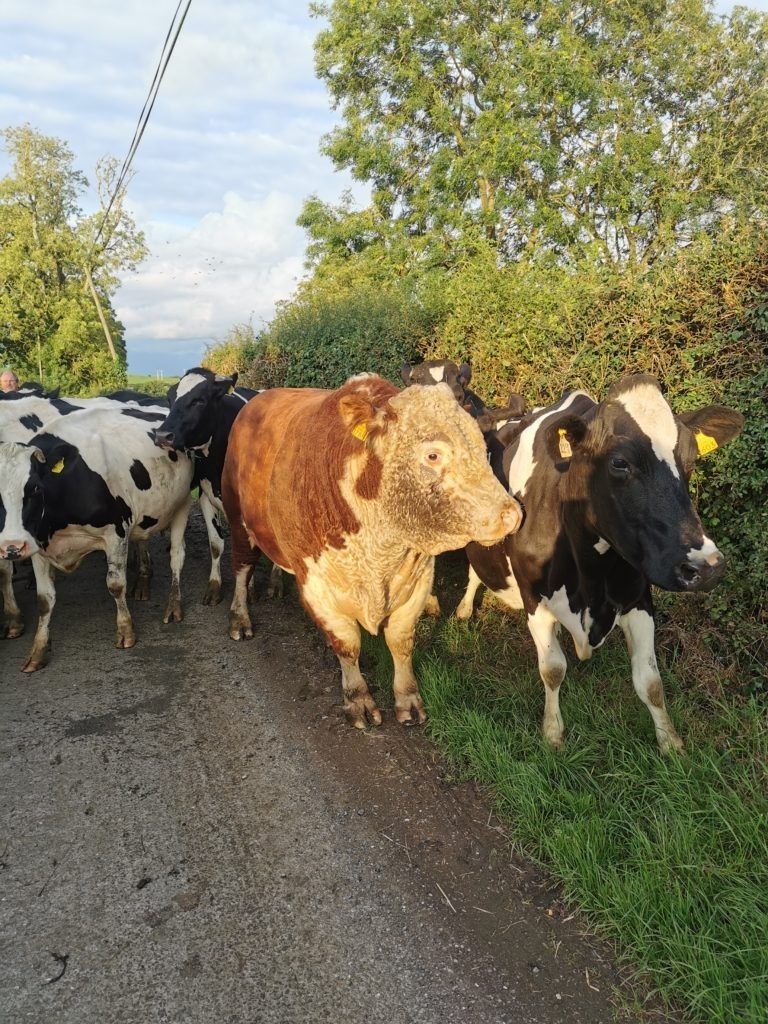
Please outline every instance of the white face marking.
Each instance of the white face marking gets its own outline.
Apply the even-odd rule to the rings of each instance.
[[[533,455],[534,441],[539,431],[546,428],[546,423],[550,418],[561,415],[579,397],[586,394],[581,391],[575,391],[549,413],[538,419],[521,433],[517,450],[510,466],[509,481],[509,490],[511,494],[524,493],[533,474],[536,465]]]
[[[30,476],[32,452],[29,447],[13,443],[0,444],[0,465],[2,469],[0,476],[0,493],[6,513],[5,523],[0,538],[1,551],[9,542],[28,544],[27,555],[39,550],[36,540],[24,527],[22,519],[22,504],[24,489]]]
[[[644,384],[631,389],[618,397],[618,402],[623,405],[644,433],[650,438],[654,453],[659,460],[667,464],[675,478],[680,479],[674,456],[674,449],[678,439],[678,430],[677,423],[669,406],[660,391],[652,385]]]
[[[712,540],[705,535],[703,545],[699,548],[693,548],[688,551],[685,558],[690,562],[695,563],[705,562],[712,565],[720,561],[722,554]]]
[[[442,382],[445,377],[445,367],[429,367],[429,373],[433,380],[437,383]]]
[[[200,374],[191,373],[184,376],[180,381],[177,387],[176,398],[177,400],[190,393],[194,388],[206,383],[206,378]]]
[[[611,549],[611,545],[604,538],[600,537],[594,545],[594,549],[601,555],[605,554],[605,553]]]

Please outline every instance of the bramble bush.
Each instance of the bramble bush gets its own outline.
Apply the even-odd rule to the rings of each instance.
[[[370,370],[398,382],[401,363],[436,356],[471,362],[474,388],[489,405],[504,404],[511,389],[521,392],[531,405],[552,402],[567,388],[581,387],[600,398],[612,382],[627,372],[655,373],[674,408],[681,411],[709,403],[731,404],[747,417],[741,437],[700,463],[693,480],[705,525],[729,558],[728,576],[715,593],[682,601],[659,599],[672,631],[678,627],[680,656],[693,658],[704,686],[756,693],[768,689],[768,508],[768,239],[756,229],[734,227],[716,237],[702,236],[672,257],[661,260],[643,274],[623,275],[590,266],[568,269],[546,260],[498,266],[491,248],[476,244],[456,266],[382,284],[316,281],[280,308],[275,318],[240,356],[251,360],[240,379],[251,386],[337,386],[353,373]]]

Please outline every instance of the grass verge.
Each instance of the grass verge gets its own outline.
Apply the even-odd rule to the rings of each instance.
[[[540,727],[544,693],[523,619],[485,608],[477,621],[467,624],[448,618],[420,623],[415,667],[429,712],[429,732],[460,778],[472,778],[490,790],[515,846],[548,868],[562,885],[567,899],[584,913],[598,932],[610,939],[644,984],[684,1020],[701,1024],[766,1024],[768,1004],[768,726],[758,701],[719,701],[662,668],[670,713],[686,743],[687,756],[660,756],[649,714],[633,694],[627,651],[617,635],[588,664],[578,665],[567,642],[569,669],[560,699],[566,726],[566,747],[556,753],[542,741]],[[366,644],[377,665],[371,675],[385,704],[392,669],[382,640]]]

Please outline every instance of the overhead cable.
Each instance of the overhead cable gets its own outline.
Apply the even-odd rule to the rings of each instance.
[[[163,45],[161,53],[148,94],[141,111],[130,147],[121,167],[113,192],[93,242],[93,249],[97,245],[108,222],[109,214],[123,186],[144,133],[166,70],[191,4],[191,0],[179,0]],[[183,12],[179,14],[183,5]]]

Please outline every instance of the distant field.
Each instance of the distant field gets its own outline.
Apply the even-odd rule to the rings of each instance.
[[[178,382],[179,376],[168,376],[160,378],[154,375],[140,375],[128,374],[128,387],[131,389],[153,395],[165,396],[169,387]]]

